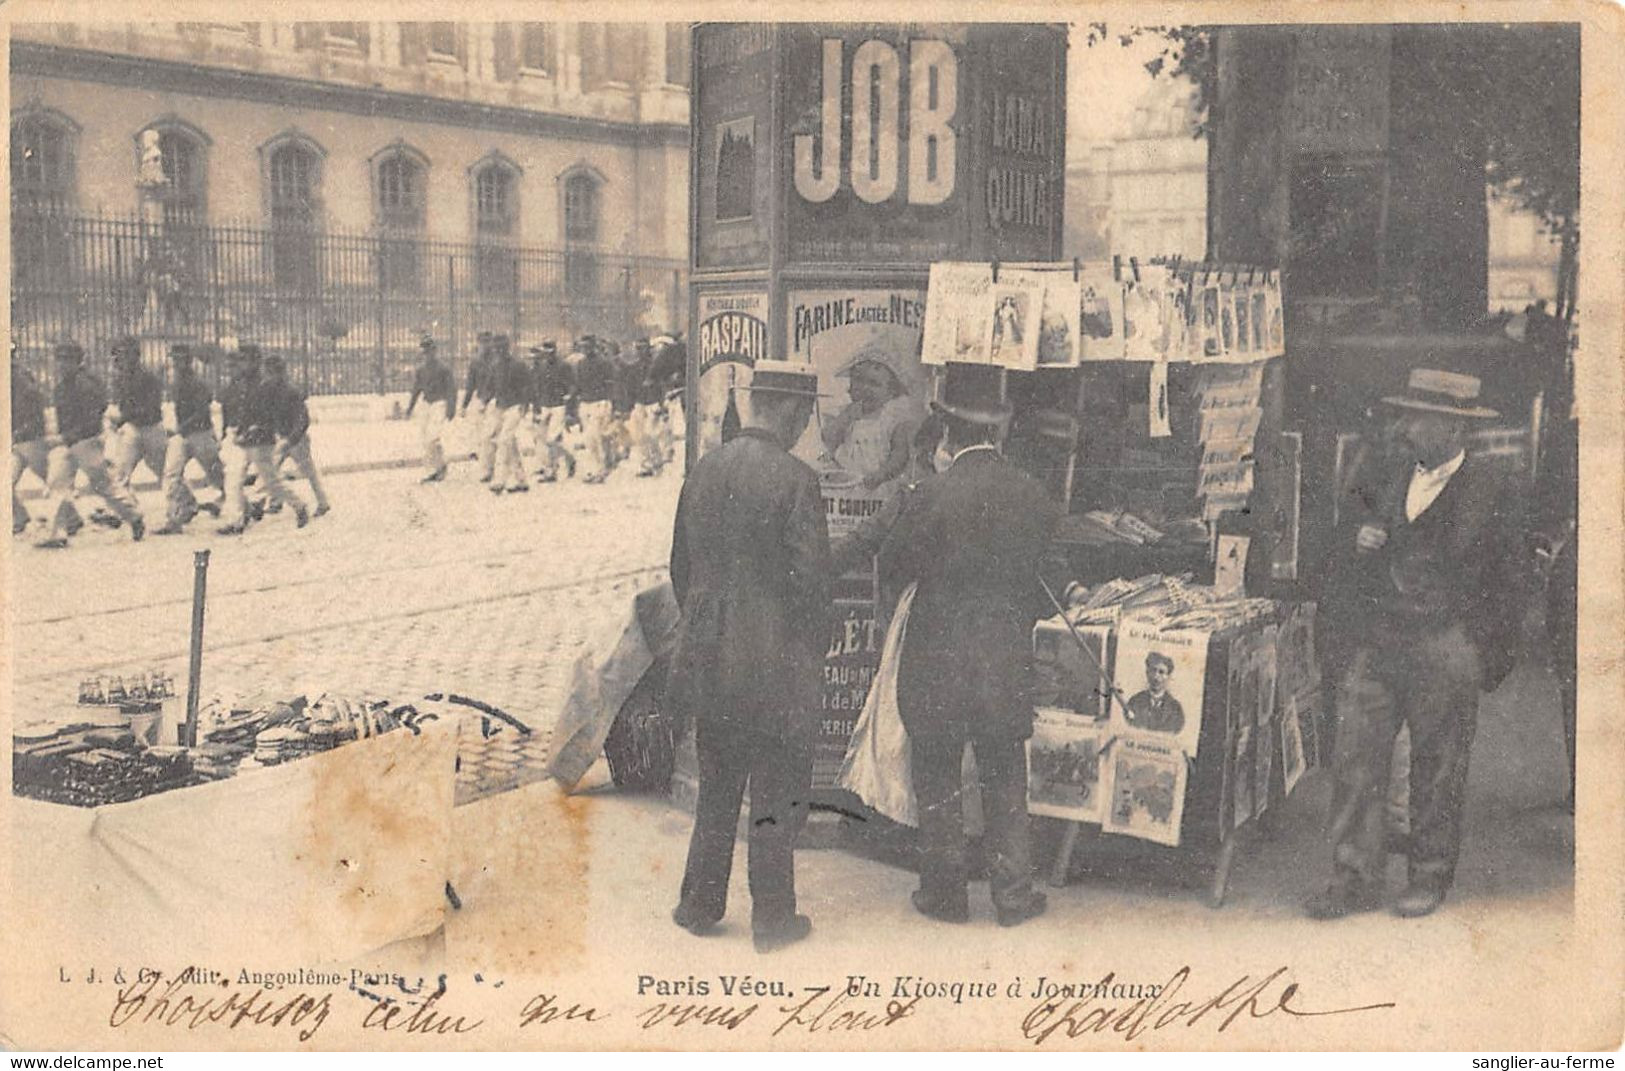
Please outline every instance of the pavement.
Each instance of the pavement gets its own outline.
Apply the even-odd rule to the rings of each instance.
[[[43,552],[12,542],[14,709],[19,721],[70,709],[83,675],[162,669],[184,682],[195,550],[210,551],[203,690],[357,690],[402,699],[447,688],[491,703],[532,724],[543,724],[561,700],[570,662],[606,617],[622,612],[634,591],[663,577],[680,477],[674,468],[651,480],[620,470],[606,485],[540,484],[528,495],[492,497],[463,465],[443,484],[419,485],[416,471],[380,468],[331,476],[332,513],[297,531],[290,516],[271,517],[240,537],[221,537],[200,522],[188,536],[132,543],[125,533],[87,529],[66,552]],[[1386,998],[1396,977],[1462,994],[1441,1012],[1443,1024],[1539,958],[1553,968],[1583,945],[1574,932],[1575,822],[1562,805],[1568,785],[1553,675],[1533,643],[1509,681],[1483,703],[1467,796],[1467,836],[1456,887],[1437,916],[1404,922],[1381,912],[1327,924],[1302,919],[1299,904],[1329,876],[1324,830],[1330,787],[1324,774],[1309,774],[1266,830],[1248,835],[1237,854],[1225,907],[1206,906],[1206,860],[1182,852],[1150,851],[1127,859],[1080,848],[1081,870],[1066,887],[1050,890],[1050,915],[1014,931],[995,926],[984,892],[973,892],[973,922],[949,931],[909,909],[913,875],[875,851],[858,825],[821,818],[798,859],[799,904],[816,922],[813,939],[772,959],[778,976],[839,978],[865,965],[876,946],[899,952],[913,973],[1016,961],[1027,971],[1094,981],[1107,967],[1144,982],[1166,967],[1180,941],[1196,943],[1204,960],[1236,963],[1238,974],[1291,954],[1300,975],[1342,978],[1343,996]],[[539,778],[539,750],[531,748],[511,777],[461,782],[454,824],[460,858],[452,877],[463,906],[450,914],[436,957],[450,966],[562,976],[587,970],[682,977],[714,969],[751,969],[745,865],[735,867],[731,916],[718,936],[704,941],[674,930],[669,920],[687,848],[689,817],[663,797],[618,793],[599,764],[573,796]],[[1037,829],[1040,864],[1052,856],[1060,827],[1046,819]],[[1496,1047],[1493,1030],[1476,1047]]]

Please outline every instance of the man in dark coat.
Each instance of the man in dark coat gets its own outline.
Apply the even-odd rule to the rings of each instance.
[[[1312,918],[1335,918],[1381,906],[1387,858],[1384,817],[1395,738],[1402,724],[1410,729],[1409,882],[1392,909],[1402,917],[1422,916],[1436,910],[1453,880],[1460,849],[1468,758],[1481,690],[1494,690],[1512,668],[1518,630],[1514,555],[1520,536],[1513,503],[1495,473],[1465,453],[1467,421],[1496,414],[1476,404],[1480,385],[1477,377],[1429,369],[1414,369],[1405,394],[1383,399],[1396,410],[1394,452],[1357,483],[1336,540],[1330,587],[1324,601],[1328,642],[1344,655],[1336,696],[1337,729],[1333,754],[1334,790],[1330,827],[1334,872],[1332,884],[1305,904]]]
[[[112,389],[115,410],[110,443],[114,483],[129,491],[135,469],[142,461],[161,481],[169,436],[163,425],[163,388],[158,376],[143,366],[139,340],[131,335],[116,339],[111,348],[114,366]]]
[[[415,373],[406,413],[407,419],[412,419],[417,403],[423,401],[419,429],[428,472],[419,482],[426,483],[443,481],[446,474],[446,461],[442,442],[446,423],[455,417],[457,393],[452,372],[437,356],[435,339],[426,333],[420,340],[421,359]]]
[[[694,718],[700,780],[695,822],[675,922],[692,933],[705,933],[723,917],[741,799],[748,783],[751,799],[749,871],[756,948],[765,951],[804,938],[811,921],[796,912],[793,847],[807,814],[813,737],[817,723],[830,616],[830,551],[818,478],[811,468],[788,452],[804,431],[813,412],[818,380],[811,366],[764,360],[754,368],[751,399],[754,422],[733,441],[702,457],[687,477],[678,503],[671,557],[671,580],[683,612],[668,685],[667,705],[677,716]]]
[[[880,552],[881,573],[896,587],[918,582],[897,672],[898,707],[912,747],[912,773],[920,818],[921,882],[912,902],[921,913],[949,922],[968,919],[967,869],[961,811],[961,763],[966,742],[972,744],[981,781],[987,846],[992,856],[991,894],[999,923],[1012,926],[1043,912],[1046,898],[1033,889],[1024,741],[1032,734],[1032,629],[1043,608],[1039,566],[1060,511],[1038,482],[1005,460],[998,447],[1010,413],[983,369],[951,365],[940,403],[950,467],[922,482],[908,500]]]
[[[161,535],[179,534],[200,509],[218,516],[224,499],[224,472],[212,417],[213,394],[209,386],[195,371],[193,354],[188,344],[178,343],[170,347],[172,370],[170,389],[177,427],[166,444],[162,483],[166,504],[166,523],[155,532]],[[198,461],[209,484],[219,491],[219,499],[209,503],[199,503],[186,481],[186,466],[194,459]]]
[[[556,481],[558,461],[564,461],[568,475],[573,475],[575,466],[573,455],[562,444],[567,422],[567,406],[573,387],[573,374],[552,340],[531,348],[531,401],[539,465],[536,473],[543,483]]]
[[[10,356],[11,380],[12,463],[11,467],[13,520],[14,536],[26,530],[32,519],[16,492],[16,486],[24,472],[31,471],[43,483],[47,481],[49,448],[46,438],[45,395],[32,373],[18,358],[16,344],[12,342]]]

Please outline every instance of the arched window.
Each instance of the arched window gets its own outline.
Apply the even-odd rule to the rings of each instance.
[[[11,168],[13,208],[41,210],[70,207],[77,193],[73,151],[78,128],[66,117],[53,112],[40,110],[13,117],[11,129]]]
[[[267,210],[273,234],[272,241],[273,276],[279,288],[308,292],[319,288],[319,245],[316,234],[320,224],[322,165],[325,154],[321,147],[302,134],[288,132],[262,147]]]
[[[471,173],[476,248],[476,285],[482,293],[513,294],[517,287],[517,262],[510,243],[518,236],[518,189],[520,168],[501,154],[493,152],[473,167]]]
[[[428,162],[420,152],[398,142],[377,155],[373,161],[375,220],[380,235],[379,258],[380,281],[387,292],[416,291],[420,281],[421,240],[425,225]]]
[[[176,226],[195,225],[203,223],[206,213],[208,136],[198,128],[177,118],[167,117],[153,122],[135,136],[138,165],[143,141],[149,131],[157,132],[164,184],[154,193],[162,201],[165,223]]]
[[[577,172],[566,177],[564,188],[564,233],[568,243],[596,243],[599,233],[599,182],[591,173]]]
[[[64,115],[43,108],[13,115],[11,128],[12,232],[11,256],[14,297],[36,285],[54,291],[67,284],[74,258],[70,212],[76,201],[75,153],[79,127]]]
[[[604,178],[586,165],[579,165],[561,175],[561,213],[566,246],[565,263],[565,280],[567,289],[573,294],[586,295],[595,293],[599,286],[599,263],[595,249],[600,237],[600,193]]]

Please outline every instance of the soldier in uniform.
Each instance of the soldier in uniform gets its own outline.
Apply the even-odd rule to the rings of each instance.
[[[489,490],[494,494],[511,493],[527,493],[530,489],[518,440],[518,430],[531,396],[528,369],[512,354],[507,336],[498,334],[493,340],[495,359],[490,371],[493,387],[490,405],[492,416],[490,423],[495,429],[494,477]]]
[[[477,335],[478,346],[477,353],[468,370],[460,412],[474,430],[480,482],[489,483],[494,475],[497,433],[500,429],[500,418],[491,403],[497,385],[495,344],[493,334],[484,330]]]
[[[310,418],[307,401],[303,392],[288,379],[284,358],[272,353],[264,359],[264,377],[273,413],[272,420],[277,442],[274,463],[279,472],[284,461],[291,458],[310,488],[316,504],[311,517],[320,517],[330,512],[330,502],[313,457],[309,435]]]
[[[687,349],[679,338],[669,334],[652,340],[653,358],[649,375],[651,385],[660,395],[659,417],[657,439],[662,465],[671,461],[674,456],[674,421],[681,410],[680,399],[687,370]]]
[[[224,499],[224,475],[212,415],[213,396],[209,386],[195,373],[193,353],[186,344],[175,344],[170,349],[172,368],[171,395],[175,413],[176,429],[167,442],[162,481],[167,510],[166,521],[154,534],[178,534],[200,509],[218,516]],[[208,482],[220,493],[216,502],[199,503],[186,482],[186,464],[195,459],[201,465]]]
[[[424,402],[419,428],[428,472],[420,482],[429,483],[444,480],[447,469],[442,440],[447,422],[456,415],[456,390],[452,371],[437,357],[435,340],[426,333],[420,341],[421,359],[416,372],[405,416],[410,419],[419,400]]]
[[[308,524],[309,514],[303,501],[281,482],[274,457],[276,438],[275,416],[281,389],[266,383],[260,371],[261,353],[257,345],[245,342],[232,356],[231,383],[222,402],[224,438],[221,452],[226,474],[227,523],[219,529],[220,534],[241,534],[247,527],[249,507],[245,491],[249,469],[253,469],[271,504],[292,503],[298,528]]]
[[[160,481],[167,449],[168,435],[163,424],[163,389],[158,377],[142,365],[139,341],[130,335],[115,341],[111,348],[114,363],[113,398],[115,411],[112,436],[113,480],[119,486],[129,492],[135,468],[143,461]]]
[[[1406,392],[1383,399],[1395,413],[1394,452],[1357,477],[1347,517],[1336,531],[1329,589],[1323,602],[1326,645],[1346,653],[1336,691],[1337,728],[1332,760],[1334,783],[1330,829],[1334,880],[1305,904],[1309,916],[1326,920],[1382,906],[1388,851],[1384,819],[1397,733],[1402,725],[1410,731],[1408,885],[1391,907],[1401,918],[1428,915],[1439,907],[1453,881],[1461,844],[1469,750],[1475,730],[1480,692],[1497,688],[1515,661],[1520,607],[1513,565],[1521,533],[1515,502],[1493,470],[1465,453],[1467,423],[1497,415],[1479,404],[1480,380],[1475,376],[1421,367],[1411,371]]]
[[[78,343],[68,340],[55,346],[56,382],[53,398],[61,441],[48,452],[48,497],[40,546],[47,548],[66,547],[72,522],[77,516],[71,501],[77,473],[85,473],[91,492],[103,498],[118,520],[130,524],[133,540],[143,539],[146,525],[132,493],[112,480],[101,439],[104,413],[107,407],[107,392],[99,379],[83,367],[84,351]]]
[[[796,910],[793,848],[807,814],[812,752],[830,618],[831,561],[823,503],[816,473],[788,452],[810,422],[817,394],[817,373],[811,366],[763,360],[756,365],[751,387],[753,423],[731,441],[705,455],[688,475],[678,503],[671,554],[671,581],[683,611],[668,682],[667,705],[679,718],[694,718],[700,781],[694,827],[674,922],[695,934],[707,933],[724,915],[742,794],[750,792],[749,861],[753,939],[760,952],[805,938],[812,922]]]
[[[533,415],[540,463],[536,473],[543,483],[557,480],[557,466],[560,459],[564,462],[570,475],[574,474],[575,463],[572,455],[562,444],[567,416],[567,404],[572,388],[571,370],[560,355],[554,342],[548,340],[530,351],[532,357],[531,380]]]
[[[603,353],[597,340],[589,337],[581,341],[581,360],[575,364],[575,393],[582,430],[587,467],[583,477],[583,483],[602,483],[608,476],[613,467],[610,427],[615,389],[615,370]]]

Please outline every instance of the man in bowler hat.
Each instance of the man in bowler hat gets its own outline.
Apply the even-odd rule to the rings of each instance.
[[[1336,693],[1337,728],[1333,753],[1334,789],[1330,827],[1334,876],[1329,886],[1305,904],[1310,917],[1329,919],[1381,907],[1388,851],[1384,818],[1395,739],[1402,724],[1410,729],[1408,884],[1391,908],[1401,918],[1428,915],[1439,907],[1452,883],[1460,851],[1468,755],[1476,724],[1479,693],[1496,688],[1512,668],[1518,627],[1512,557],[1520,536],[1512,502],[1495,472],[1465,453],[1468,424],[1497,415],[1478,403],[1480,381],[1474,376],[1427,368],[1412,369],[1405,393],[1382,399],[1394,411],[1394,449],[1355,481],[1346,519],[1336,532],[1329,589],[1323,601],[1324,643],[1344,656]]]
[[[704,455],[688,474],[678,504],[671,555],[671,581],[683,611],[668,684],[667,708],[694,720],[700,780],[695,822],[674,922],[695,934],[707,933],[723,918],[742,793],[750,787],[749,862],[753,937],[758,951],[768,951],[806,937],[812,922],[796,910],[793,848],[807,815],[813,736],[816,729],[829,624],[831,572],[827,529],[818,478],[809,466],[789,453],[812,419],[818,377],[810,365],[764,360],[755,365],[750,391],[752,421],[735,439]]]
[[[950,465],[915,488],[880,551],[880,568],[893,587],[917,583],[899,663],[897,686],[898,709],[910,739],[921,843],[920,887],[912,896],[917,911],[949,923],[969,920],[966,840],[962,822],[962,757],[967,741],[973,748],[981,782],[993,906],[1000,925],[1013,926],[1043,913],[1046,898],[1032,886],[1025,741],[1033,732],[1031,633],[1044,605],[1039,566],[1060,512],[1039,483],[1003,458],[1000,445],[1011,411],[999,396],[996,368],[949,364],[937,410],[941,414]]]

